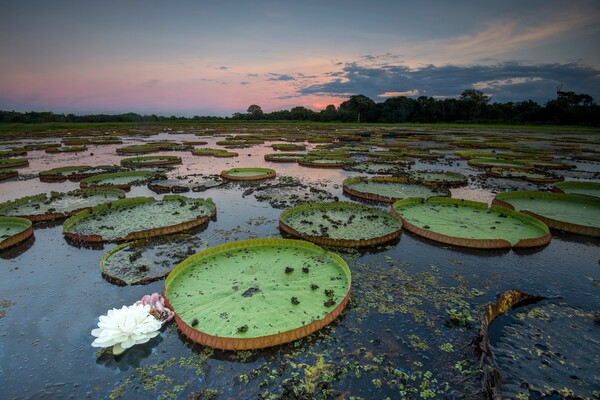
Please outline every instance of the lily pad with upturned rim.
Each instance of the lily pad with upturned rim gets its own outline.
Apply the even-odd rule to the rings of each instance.
[[[575,194],[587,195],[589,196],[600,197],[600,183],[596,182],[576,181],[566,181],[564,182],[556,183],[552,190],[560,193]]]
[[[176,195],[167,195],[160,201],[147,197],[136,197],[119,200],[109,204],[103,204],[92,209],[82,211],[67,219],[63,225],[63,232],[66,237],[76,241],[93,242],[115,242],[140,239],[180,232],[202,225],[216,215],[216,207],[211,199],[194,199]]]
[[[283,239],[252,239],[225,244],[204,250],[190,257],[177,266],[166,279],[164,293],[166,303],[175,313],[175,319],[183,334],[192,340],[206,346],[230,350],[258,349],[282,344],[301,338],[322,328],[339,316],[348,303],[351,290],[351,275],[347,264],[337,255],[308,242]]]
[[[391,241],[399,237],[402,225],[397,218],[388,212],[353,203],[343,202],[332,202],[330,203],[314,203],[297,206],[286,210],[280,215],[279,226],[281,230],[293,236],[322,245],[349,247],[357,247],[372,246]]]
[[[272,178],[276,176],[275,170],[268,168],[233,168],[221,172],[221,177],[225,179],[232,180],[246,181],[253,180],[262,180]]]
[[[412,180],[422,183],[435,186],[458,186],[465,185],[468,179],[465,175],[455,172],[447,171],[443,172],[433,171],[412,171],[409,175]]]
[[[417,197],[422,198],[437,197],[445,195],[449,195],[448,191],[438,188],[433,188],[423,185],[415,183],[407,177],[375,177],[371,178],[359,177],[352,177],[343,180],[343,191],[349,195],[373,201],[392,203],[403,198],[412,198]]]
[[[29,164],[28,160],[24,158],[8,158],[4,159],[0,159],[0,169],[16,168],[27,167]]]
[[[536,183],[551,183],[560,181],[564,178],[557,176],[549,175],[544,173],[536,172],[529,170],[518,169],[504,168],[491,168],[486,171],[486,174],[495,177],[511,179],[521,179]]]
[[[465,247],[488,249],[497,249],[515,247],[533,247],[547,244],[551,239],[550,231],[544,223],[530,216],[515,211],[494,206],[490,207],[485,203],[470,201],[461,199],[441,198],[431,198],[425,201],[413,198],[397,201],[392,206],[392,211],[402,218],[403,226],[409,231],[432,240],[448,244]]]
[[[132,185],[142,185],[153,179],[154,179],[161,175],[151,171],[127,171],[125,172],[119,172],[95,175],[84,179],[80,181],[80,187],[84,188],[91,187],[112,187],[125,190],[129,190]]]
[[[305,157],[305,154],[299,153],[268,153],[270,154],[265,154],[264,158],[266,161],[277,162],[297,162],[301,159]]]
[[[68,192],[51,192],[49,196],[44,193],[37,195],[24,197],[11,201],[0,204],[0,215],[19,217],[25,218],[34,222],[54,220],[64,218],[84,209],[88,209],[104,203],[113,202],[125,197],[125,193],[121,190],[113,188],[94,188],[90,189],[80,189]]]
[[[182,163],[182,159],[177,156],[163,155],[158,155],[154,156],[132,157],[119,160],[120,164],[125,167],[132,168],[141,168],[149,166],[154,166],[173,165]]]
[[[42,171],[38,174],[40,181],[47,182],[71,180],[77,180],[77,181],[96,175],[121,171],[121,168],[117,166],[97,166],[95,167],[82,165],[80,166],[71,166],[54,168],[49,170]]]
[[[32,236],[33,232],[32,222],[26,218],[0,216],[0,251],[22,242]]]
[[[511,209],[515,209],[532,216],[542,221],[551,228],[573,233],[591,236],[600,236],[600,199],[592,196],[560,193],[544,192],[523,191],[521,192],[506,192],[497,194],[493,200],[493,204]]]
[[[210,188],[219,186],[225,183],[223,179],[216,175],[209,175],[205,176],[201,175],[190,175],[178,178],[155,180],[148,183],[148,188],[156,193],[181,193],[191,191],[198,192],[206,190]]]

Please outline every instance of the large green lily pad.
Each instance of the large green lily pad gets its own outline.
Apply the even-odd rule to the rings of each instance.
[[[125,167],[132,168],[141,168],[151,166],[159,166],[181,164],[182,160],[179,156],[160,155],[155,156],[149,156],[133,157],[127,158],[120,160],[120,164]]]
[[[80,181],[80,187],[84,188],[89,187],[111,187],[129,190],[132,185],[141,185],[160,176],[157,173],[152,171],[127,171],[125,172],[119,172],[95,175],[84,179]]]
[[[160,201],[146,197],[137,197],[119,200],[110,204],[105,204],[95,207],[91,210],[81,211],[64,222],[63,229],[64,235],[71,239],[90,242],[124,241],[145,238],[179,232],[204,224],[216,214],[216,207],[211,199],[194,199],[176,195],[167,195]]]
[[[24,158],[7,158],[5,159],[0,159],[0,169],[9,168],[19,168],[28,166],[29,164],[28,160]]]
[[[467,177],[464,175],[459,173],[448,171],[444,172],[430,171],[412,171],[410,174],[410,178],[416,181],[431,185],[438,186],[459,186],[463,185],[467,183]]]
[[[214,175],[189,175],[184,177],[169,179],[161,179],[152,181],[148,183],[148,188],[157,193],[167,193],[171,192],[176,193],[180,193],[187,192],[191,190],[195,192],[203,191],[213,187],[219,186],[225,183],[221,177]]]
[[[233,180],[261,180],[265,179],[274,178],[276,174],[275,170],[268,168],[233,168],[228,170],[222,171],[221,175],[224,179]]]
[[[343,180],[343,189],[344,193],[369,200],[391,203],[402,198],[425,198],[448,195],[448,192],[438,188],[433,188],[423,185],[411,182],[410,178],[398,177],[376,177],[372,178],[356,177],[353,177]]]
[[[493,204],[518,210],[533,216],[547,224],[551,228],[568,232],[593,236],[600,236],[600,198],[584,195],[557,193],[525,191],[521,192],[508,192],[496,194]]]
[[[33,233],[32,222],[27,219],[15,217],[0,217],[0,250],[3,250],[19,243],[30,237]]]
[[[129,285],[144,284],[164,278],[175,266],[191,255],[206,247],[206,243],[196,236],[180,235],[176,237],[169,236],[140,240],[135,242],[121,244],[105,253],[101,259],[100,266],[102,274],[109,282],[121,285]]]
[[[399,236],[402,225],[391,213],[354,203],[340,202],[332,202],[330,203],[315,203],[297,206],[284,211],[280,216],[279,223],[281,230],[296,237],[319,244],[326,245],[349,247],[371,246],[391,241]]]
[[[564,178],[534,171],[529,170],[506,168],[491,168],[486,171],[486,174],[491,176],[510,179],[519,179],[526,180],[531,182],[540,183],[549,183],[561,181]]]
[[[335,319],[347,305],[351,288],[351,275],[347,264],[337,255],[308,242],[282,239],[255,239],[230,243],[207,249],[190,257],[177,266],[166,279],[164,294],[169,307],[173,309],[177,323],[182,332],[192,340],[211,347],[238,350],[268,347],[292,341],[305,336],[323,327]]]
[[[305,154],[299,153],[268,153],[270,154],[265,154],[264,158],[266,161],[277,162],[297,162],[301,159],[305,157]]]
[[[485,168],[501,168],[524,169],[528,170],[530,169],[534,169],[534,165],[528,162],[524,161],[511,160],[507,159],[495,158],[473,158],[468,161],[468,165],[475,166]]]
[[[93,166],[74,166],[60,167],[40,172],[39,175],[40,180],[46,182],[56,181],[75,180],[79,181],[79,180],[100,174],[116,172],[122,169],[117,166],[100,166],[94,167]]]
[[[404,227],[411,232],[435,241],[464,247],[483,248],[489,248],[532,247],[546,244],[550,241],[551,237],[548,227],[540,221],[530,216],[500,207],[493,206],[489,208],[486,203],[476,202],[459,199],[441,198],[432,198],[425,201],[421,199],[406,199],[395,202],[392,207],[394,212],[401,216]]]
[[[600,197],[600,183],[596,182],[576,181],[568,181],[564,182],[559,182],[554,185],[554,189],[559,192],[570,194],[578,194],[591,196]]]
[[[125,197],[125,193],[121,190],[112,188],[99,188],[97,189],[80,189],[68,192],[51,192],[49,196],[43,193],[38,195],[25,197],[0,204],[0,215],[20,217],[26,218],[33,221],[45,221],[63,218],[81,210],[91,208],[100,204],[113,202]]]

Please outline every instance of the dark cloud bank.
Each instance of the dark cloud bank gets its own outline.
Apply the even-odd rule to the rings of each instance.
[[[323,95],[345,97],[355,94],[363,94],[377,101],[383,101],[386,96],[380,96],[386,93],[419,91],[415,96],[448,97],[456,97],[465,89],[476,88],[492,96],[492,101],[502,102],[532,100],[542,104],[556,97],[557,86],[562,85],[562,90],[588,94],[600,102],[600,69],[576,63],[560,64],[528,65],[515,62],[508,62],[495,65],[458,66],[454,65],[441,66],[429,65],[415,70],[406,66],[386,65],[375,67],[349,63],[345,64],[341,72],[327,74],[337,78],[327,83],[309,85],[298,90],[299,95]]]

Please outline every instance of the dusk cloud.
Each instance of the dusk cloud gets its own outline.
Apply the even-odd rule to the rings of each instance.
[[[344,66],[340,74],[327,74],[337,78],[327,83],[309,85],[299,89],[298,95],[321,95],[345,97],[354,94],[363,94],[376,100],[388,97],[391,92],[409,96],[456,97],[465,89],[476,88],[493,97],[493,101],[517,101],[530,99],[543,104],[548,100],[555,98],[557,86],[562,84],[562,90],[591,94],[595,99],[600,99],[600,69],[576,63],[558,64],[528,65],[516,62],[506,62],[494,65],[446,65],[442,66],[428,65],[421,68],[411,68],[407,66],[391,65],[373,67],[360,65],[356,63],[349,63]]]
[[[292,76],[292,75],[287,74],[283,74],[269,73],[270,74],[266,74],[270,77],[266,80],[273,81],[293,81],[297,79]]]

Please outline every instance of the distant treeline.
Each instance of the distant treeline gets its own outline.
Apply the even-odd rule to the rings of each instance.
[[[489,97],[479,90],[467,89],[458,98],[444,99],[422,96],[415,99],[403,96],[389,98],[379,104],[364,95],[354,95],[337,107],[330,105],[318,112],[302,107],[265,113],[258,104],[249,106],[246,113],[236,113],[231,117],[201,116],[187,117],[147,115],[131,113],[113,115],[101,114],[88,115],[60,114],[49,112],[28,112],[0,111],[0,123],[23,123],[74,122],[92,123],[105,122],[151,122],[174,121],[247,120],[264,120],[268,121],[285,120],[327,122],[408,123],[485,123],[575,125],[600,126],[600,108],[590,95],[558,91],[556,99],[548,101],[543,107],[532,100],[503,103],[497,102],[491,103]]]

